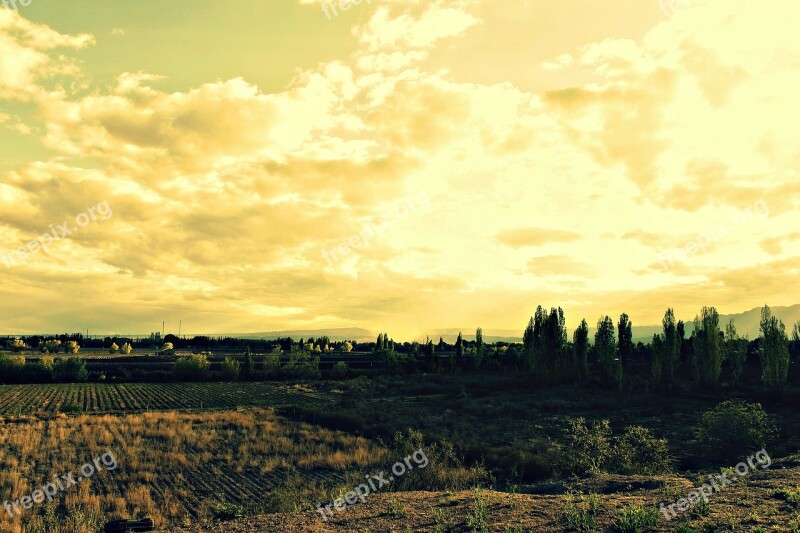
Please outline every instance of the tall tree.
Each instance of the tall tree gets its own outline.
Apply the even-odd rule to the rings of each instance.
[[[253,357],[249,346],[247,346],[245,354],[244,364],[242,370],[241,375],[243,379],[248,380],[253,379],[255,374]]]
[[[379,333],[379,334],[376,341],[376,347],[375,351],[378,352],[384,349],[384,337],[382,333]]]
[[[762,373],[762,380],[765,386],[775,392],[780,393],[786,383],[789,365],[788,337],[786,332],[784,323],[773,316],[769,307],[766,304],[762,310],[760,328],[762,344],[761,349]]]
[[[680,356],[680,344],[674,312],[672,308],[668,308],[662,321],[663,331],[663,341],[662,348],[663,352],[660,357],[663,364],[661,376],[663,381],[667,386],[671,390],[676,378],[676,372]]]
[[[475,357],[476,367],[479,367],[483,358],[483,351],[484,349],[482,328],[478,327],[476,331]]]
[[[702,307],[701,316],[695,317],[694,324],[693,340],[694,352],[694,364],[695,376],[702,385],[712,386],[718,383],[721,370],[723,355],[719,325],[719,315],[715,307]]]
[[[628,368],[630,358],[633,352],[632,329],[632,324],[629,319],[629,316],[625,313],[621,313],[618,325],[618,355],[624,368]]]
[[[464,344],[463,340],[462,333],[459,331],[455,346],[456,354],[459,358],[463,357],[464,353]]]
[[[572,345],[573,353],[573,359],[575,366],[574,373],[576,378],[579,382],[583,382],[587,379],[588,369],[589,333],[588,324],[584,318],[573,334],[573,341]]]
[[[597,327],[597,331],[595,335],[595,346],[601,378],[606,385],[612,388],[620,389],[622,380],[622,368],[621,363],[616,356],[616,349],[615,330],[613,321],[608,315],[603,318],[598,320]]]
[[[531,317],[523,335],[523,349],[525,360],[525,364],[529,372],[532,372],[534,368],[534,359],[535,355],[534,350],[534,331],[535,325],[534,318]]]
[[[746,361],[748,340],[739,338],[735,324],[732,318],[726,326],[725,339],[725,351],[727,359],[730,361],[732,374],[731,381],[731,386],[735,388],[738,382],[744,367]]]

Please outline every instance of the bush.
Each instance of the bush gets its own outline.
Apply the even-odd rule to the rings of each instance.
[[[750,403],[740,400],[727,400],[703,414],[697,437],[698,444],[702,447],[702,453],[708,458],[718,459],[727,463],[738,461],[742,456],[763,448],[777,436],[777,428],[774,422],[759,403]]]
[[[331,375],[333,379],[346,379],[348,374],[349,370],[348,364],[342,361],[338,361],[334,366],[332,370],[332,374]]]
[[[85,362],[82,358],[76,357],[68,357],[70,358],[56,360],[53,364],[52,369],[52,376],[54,381],[59,382],[85,382],[88,378],[88,374]]]
[[[622,436],[617,439],[612,461],[614,471],[625,474],[632,474],[651,475],[664,473],[670,471],[670,460],[668,444],[666,440],[653,437],[648,429],[640,426],[630,426]]]
[[[570,427],[567,431],[569,446],[564,452],[561,463],[562,469],[567,472],[579,475],[593,474],[601,472],[605,466],[611,454],[610,436],[611,432],[609,421],[605,420],[593,423],[591,429],[586,423],[585,417],[569,420]]]
[[[456,452],[455,446],[447,440],[426,444],[422,432],[410,428],[404,433],[399,431],[395,434],[391,448],[393,455],[399,458],[403,457],[414,456],[413,470],[396,479],[392,486],[393,490],[406,491],[429,490],[427,491],[453,490],[458,491],[487,485],[492,482],[492,477],[482,464],[467,467]],[[427,465],[423,468],[417,460],[424,463],[423,459],[427,459]],[[421,450],[422,454],[414,454]]]
[[[18,383],[24,381],[25,357],[21,356],[14,356],[10,357],[4,354],[0,356],[0,382],[7,383]]]
[[[601,504],[600,499],[597,494],[589,494],[588,496],[580,495],[576,503],[574,493],[568,493],[566,496],[566,504],[564,516],[570,528],[579,533],[591,533],[596,531],[596,521],[601,509]]]
[[[647,531],[658,523],[658,513],[653,509],[647,510],[640,505],[634,505],[616,513],[614,522],[615,530],[621,533],[642,533]]]
[[[221,366],[221,373],[224,380],[231,381],[235,381],[238,379],[240,370],[240,365],[238,361],[234,358],[226,357]]]
[[[173,379],[177,381],[200,381],[208,378],[210,365],[205,355],[194,355],[192,356],[179,358],[174,364],[172,370]]]

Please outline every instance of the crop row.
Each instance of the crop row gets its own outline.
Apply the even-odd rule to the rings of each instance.
[[[259,382],[255,383],[146,383],[112,384],[99,383],[0,385],[0,416],[51,414],[62,412],[77,412],[100,413],[134,411],[161,410],[229,409],[239,407],[279,407],[319,402],[319,398],[314,395],[296,390],[282,384]]]

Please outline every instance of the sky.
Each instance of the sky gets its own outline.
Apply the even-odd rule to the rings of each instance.
[[[688,321],[706,304],[725,314],[800,303],[800,191],[798,131],[800,75],[799,4],[793,0],[368,0],[338,8],[320,0],[141,0],[30,0],[28,5],[0,8],[0,333],[75,332],[134,334],[160,330],[199,334],[350,327],[387,331],[395,338],[411,338],[433,328],[523,329],[537,305],[564,307],[568,327],[627,312],[635,325],[659,324],[667,306]]]

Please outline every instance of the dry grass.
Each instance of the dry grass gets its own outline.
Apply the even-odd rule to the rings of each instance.
[[[147,413],[123,416],[108,415],[21,421],[0,424],[0,484],[3,500],[16,500],[40,487],[54,476],[77,471],[84,464],[109,451],[116,457],[119,466],[112,471],[101,470],[90,479],[68,488],[52,504],[38,504],[11,520],[4,512],[2,530],[14,533],[38,531],[80,533],[93,531],[107,519],[150,516],[161,526],[179,523],[186,524],[211,517],[217,505],[243,505],[255,510],[270,505],[269,486],[286,485],[286,479],[299,478],[292,482],[309,490],[323,491],[322,483],[315,483],[315,476],[327,472],[327,479],[335,481],[351,470],[366,471],[389,460],[388,451],[366,440],[339,432],[281,419],[270,410],[256,409],[210,413]]]

